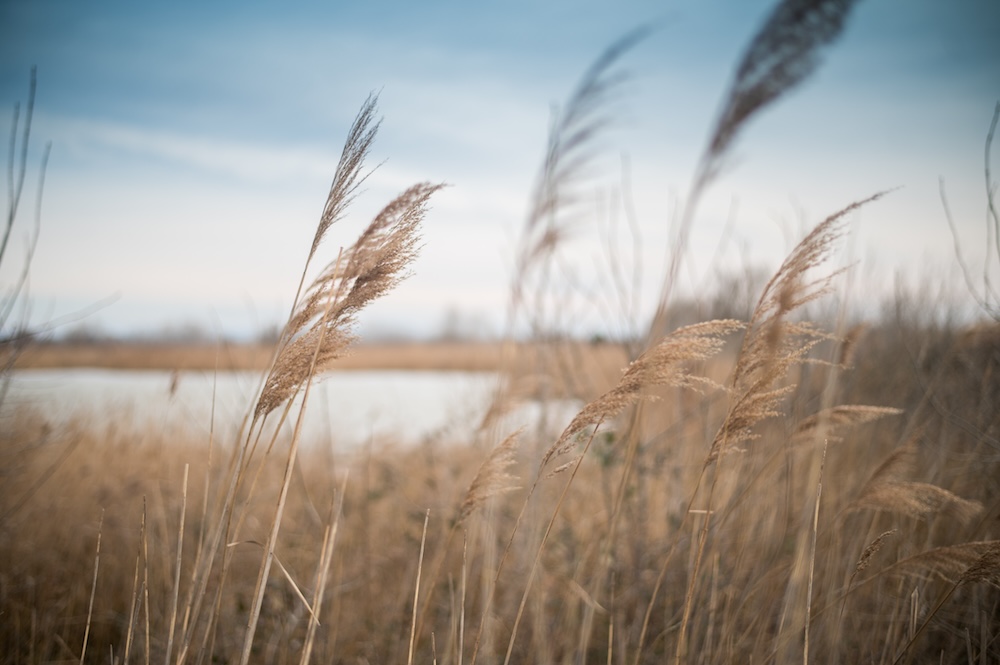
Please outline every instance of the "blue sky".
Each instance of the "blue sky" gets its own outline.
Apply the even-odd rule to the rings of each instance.
[[[369,334],[434,334],[450,308],[493,328],[502,320],[516,242],[543,150],[550,113],[603,48],[635,26],[650,23],[656,30],[621,61],[631,77],[616,102],[616,124],[603,136],[589,191],[607,198],[621,180],[622,158],[627,157],[641,238],[639,255],[613,214],[597,213],[582,220],[565,254],[567,265],[596,289],[606,269],[609,233],[615,233],[628,266],[638,261],[644,285],[639,310],[648,311],[660,282],[671,220],[688,186],[738,56],[772,7],[768,2],[529,2],[207,3],[23,2],[7,0],[0,4],[0,97],[7,131],[14,103],[26,99],[29,67],[38,65],[33,166],[46,139],[53,142],[42,215],[42,236],[31,275],[32,317],[48,321],[115,297],[85,322],[112,332],[149,332],[193,323],[214,332],[239,335],[281,320],[287,311],[349,123],[370,91],[378,91],[384,122],[372,157],[377,169],[349,219],[334,228],[323,251],[331,259],[395,193],[418,181],[448,182],[425,221],[424,249],[409,280],[364,316],[361,328]],[[981,262],[985,233],[984,137],[1000,90],[1000,4],[987,0],[860,2],[844,33],[811,79],[748,126],[735,147],[730,167],[701,202],[679,293],[705,294],[714,271],[759,264],[772,269],[806,229],[849,202],[887,188],[901,188],[855,217],[843,260],[856,262],[853,291],[872,301],[892,293],[894,282],[959,285],[937,183],[944,178],[953,214],[971,263]],[[9,285],[32,216],[25,206],[0,276]],[[620,322],[580,313],[584,327],[615,332]]]

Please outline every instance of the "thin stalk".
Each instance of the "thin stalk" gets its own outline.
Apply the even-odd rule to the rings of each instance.
[[[309,661],[315,640],[316,630],[319,626],[319,619],[330,566],[332,559],[346,489],[347,479],[345,478],[344,485],[339,495],[336,507],[331,506],[332,522],[326,525],[320,560],[317,569],[317,577],[313,597],[313,619],[309,624],[306,638],[299,665],[306,665]]]
[[[825,440],[819,475],[820,479],[817,488],[815,505],[812,524],[812,535],[810,547],[810,559],[805,612],[804,647],[803,656],[803,664],[808,665],[809,655],[809,640],[814,578],[817,535],[818,529],[818,522],[822,492],[822,479],[825,463],[828,441]]]
[[[144,622],[145,634],[144,657],[145,665],[150,665],[150,622],[149,599],[148,543],[148,532],[144,528],[142,537],[143,575],[143,601],[145,618]],[[144,499],[144,523],[146,510],[145,497]]]
[[[460,607],[459,632],[458,665],[463,665],[465,629],[466,607],[467,593],[466,595],[467,581],[467,533],[463,531],[463,553],[461,577],[461,596]]]
[[[180,582],[183,547],[183,540],[186,510],[189,465],[185,463],[182,487],[182,504],[178,531],[176,561],[173,592],[172,597],[167,646],[164,661],[165,665],[169,665],[172,652],[175,633]]]
[[[127,664],[129,659],[132,645],[135,625],[136,620],[141,607],[139,599],[139,569],[140,563],[143,557],[143,549],[142,545],[145,540],[146,520],[146,505],[144,496],[143,501],[143,510],[140,528],[140,541],[136,558],[132,592],[130,606],[130,617],[126,637],[125,648],[123,662]]]
[[[409,641],[407,665],[412,665],[415,639],[421,575],[424,555],[427,529],[430,511],[429,508],[425,513],[425,518],[424,522],[415,584],[413,604],[411,624],[411,632]]]
[[[82,648],[80,658],[80,665],[83,665],[86,653],[92,618],[94,601],[96,593],[100,556],[101,539],[103,528],[104,511],[102,508],[99,524],[96,550],[94,568],[94,573],[88,608],[87,618]]]

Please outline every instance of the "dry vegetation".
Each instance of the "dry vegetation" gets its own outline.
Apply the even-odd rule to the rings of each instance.
[[[109,342],[86,343],[63,342],[31,345],[21,352],[13,366],[17,369],[83,368],[187,370],[266,370],[275,347],[264,344],[235,343],[226,345],[182,343]],[[525,342],[508,345],[502,342],[448,342],[417,342],[361,343],[351,347],[331,370],[365,369],[476,371],[496,371],[513,364],[517,373],[525,374],[538,365],[540,356],[551,352],[553,347]],[[568,362],[581,362],[603,373],[609,368],[616,372],[627,362],[627,353],[622,345],[613,343],[583,343],[569,340],[557,346]]]
[[[803,320],[803,308],[835,288],[836,273],[826,266],[850,212],[878,197],[853,203],[819,223],[777,269],[747,321],[715,321],[669,330],[669,288],[645,344],[633,344],[631,365],[610,380],[579,359],[580,347],[550,341],[532,346],[531,373],[511,371],[475,441],[438,441],[402,449],[385,440],[354,456],[303,449],[297,436],[269,440],[265,422],[298,418],[290,398],[345,355],[354,313],[398,281],[413,253],[418,224],[435,186],[419,184],[388,205],[351,247],[332,258],[307,287],[308,262],[297,302],[237,441],[178,440],[170,431],[125,432],[110,414],[103,427],[52,429],[23,412],[0,432],[0,662],[543,663],[998,662],[1000,648],[1000,327],[993,321],[968,330],[928,323],[923,301],[865,329],[842,331]],[[835,36],[847,8],[841,3],[784,2],[750,46],[709,147],[684,218],[694,220],[696,203],[746,119],[808,73],[817,48]],[[616,79],[613,67],[628,39],[598,61],[556,125],[511,291],[510,318],[525,317],[543,340],[545,273],[559,246],[572,168]],[[326,229],[345,214],[376,128],[374,99],[367,101],[350,135],[309,259],[316,256]],[[588,403],[562,433],[500,431],[495,415],[517,398],[543,401],[557,394],[577,394]]]

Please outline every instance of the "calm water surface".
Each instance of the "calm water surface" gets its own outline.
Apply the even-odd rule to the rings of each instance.
[[[181,372],[174,377],[170,371],[66,370],[30,370],[15,372],[1,418],[9,417],[13,409],[27,406],[41,413],[53,425],[65,424],[73,419],[85,419],[103,426],[111,420],[128,427],[188,428],[195,433],[208,433],[214,404],[216,431],[231,431],[237,426],[257,393],[258,372]],[[391,438],[404,443],[415,443],[432,436],[452,440],[470,436],[489,403],[497,378],[491,373],[416,371],[352,371],[330,373],[313,387],[306,413],[303,441],[352,448],[367,441]]]

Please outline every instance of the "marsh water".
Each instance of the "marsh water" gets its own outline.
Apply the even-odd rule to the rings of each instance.
[[[129,431],[141,432],[151,427],[207,437],[214,422],[215,432],[233,432],[254,400],[260,378],[257,372],[183,372],[82,369],[26,370],[15,372],[0,417],[0,424],[18,409],[31,408],[54,427],[82,421],[104,428],[110,423]],[[427,440],[442,440],[454,443],[471,436],[490,403],[497,380],[494,373],[478,372],[410,371],[346,371],[330,373],[313,386],[303,424],[303,441],[311,445],[327,445],[348,449],[373,441],[388,441],[411,444]],[[528,404],[516,411],[507,427],[513,428],[537,420],[537,405]],[[568,403],[562,411],[573,410]]]

